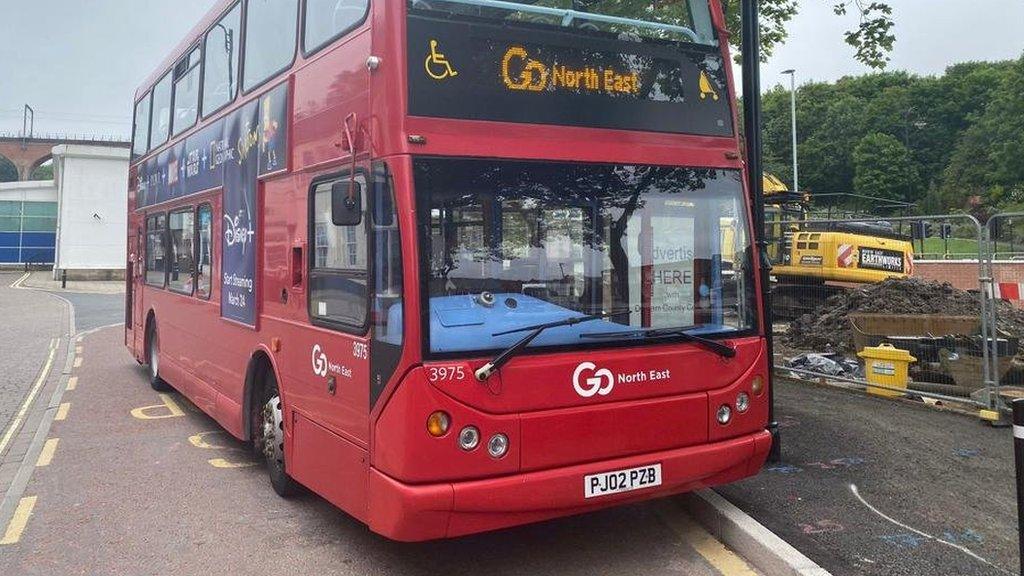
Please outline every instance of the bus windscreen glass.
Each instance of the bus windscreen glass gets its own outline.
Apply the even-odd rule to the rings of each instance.
[[[601,165],[457,159],[417,159],[415,163],[415,182],[422,230],[425,301],[429,307],[427,331],[432,354],[506,348],[524,335],[516,333],[494,336],[503,331],[590,314],[616,314],[607,319],[552,329],[541,334],[531,346],[593,346],[597,343],[633,341],[647,329],[694,327],[695,334],[737,334],[755,327],[751,247],[739,171],[624,165]],[[625,331],[638,328],[637,335],[596,339],[594,334]]]
[[[410,10],[442,12],[457,16],[495,20],[508,24],[518,23],[575,29],[600,35],[611,35],[639,42],[650,40],[685,42],[715,45],[716,41],[707,0],[461,0],[409,0]]]
[[[706,0],[629,1],[625,0],[546,0],[511,2],[500,0],[408,0],[408,29],[409,114],[419,116],[578,126],[720,136],[734,135],[725,68]]]

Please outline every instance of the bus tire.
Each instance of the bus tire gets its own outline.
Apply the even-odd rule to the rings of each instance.
[[[266,370],[263,376],[264,381],[260,417],[255,423],[257,429],[254,437],[266,463],[271,484],[276,493],[282,497],[295,496],[299,491],[299,485],[286,473],[283,406],[276,378],[272,370]]]
[[[160,350],[158,333],[155,324],[155,320],[150,323],[149,333],[147,337],[147,350],[146,355],[150,385],[153,390],[160,392],[166,392],[172,389],[170,385],[160,376]]]

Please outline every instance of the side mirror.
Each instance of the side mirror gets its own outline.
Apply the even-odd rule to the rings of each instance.
[[[346,179],[333,184],[331,190],[332,223],[337,226],[355,226],[361,224],[362,214],[362,187],[360,183]]]

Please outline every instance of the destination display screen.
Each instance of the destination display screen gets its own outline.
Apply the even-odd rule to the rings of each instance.
[[[734,129],[723,62],[718,48],[680,43],[643,43],[591,35],[568,30],[533,29],[410,15],[408,30],[409,114],[417,116],[623,129],[716,136],[732,136]]]

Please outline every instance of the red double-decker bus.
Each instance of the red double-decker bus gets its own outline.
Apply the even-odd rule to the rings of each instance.
[[[286,496],[303,485],[389,538],[411,541],[469,534],[732,482],[758,472],[772,443],[766,346],[751,206],[745,187],[722,9],[718,0],[225,0],[216,6],[137,92],[129,198],[129,269],[126,344],[158,390],[173,387],[266,458],[273,489]]]

